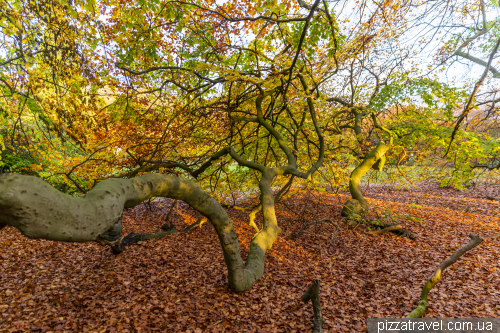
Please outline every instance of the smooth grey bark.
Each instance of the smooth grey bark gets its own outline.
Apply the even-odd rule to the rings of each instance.
[[[108,179],[98,184],[82,198],[75,198],[60,192],[41,179],[17,174],[0,174],[0,225],[7,225],[17,228],[26,237],[71,242],[83,242],[94,241],[103,244],[107,243],[106,237],[113,239],[116,233],[121,233],[121,221],[123,209],[133,207],[152,197],[160,196],[184,201],[209,219],[214,226],[218,235],[227,267],[229,283],[232,290],[241,291],[250,289],[255,281],[263,275],[265,251],[270,248],[279,231],[274,213],[274,199],[271,188],[267,184],[271,175],[265,176],[261,185],[263,209],[265,218],[264,228],[253,237],[247,264],[241,258],[239,243],[232,223],[225,211],[218,202],[200,187],[190,181],[169,175],[155,174],[148,174],[132,179]]]

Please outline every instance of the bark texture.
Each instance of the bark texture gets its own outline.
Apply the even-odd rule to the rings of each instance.
[[[361,191],[360,187],[363,176],[373,167],[375,170],[381,171],[385,162],[385,153],[389,150],[390,146],[381,141],[377,145],[371,152],[367,154],[363,160],[353,171],[350,177],[349,188],[352,198],[345,203],[341,212],[341,215],[348,218],[354,215],[360,215],[364,213],[368,210],[368,204]]]
[[[9,174],[0,174],[0,225],[7,225],[17,228],[24,235],[30,238],[39,238],[57,241],[82,242],[94,241],[106,244],[121,244],[121,221],[123,209],[133,207],[152,197],[160,196],[184,201],[209,219],[214,226],[219,238],[227,267],[230,287],[235,291],[242,291],[250,289],[255,281],[263,275],[265,254],[277,237],[279,230],[274,212],[274,198],[266,176],[261,185],[264,220],[264,228],[253,237],[249,256],[246,265],[240,254],[240,248],[233,225],[225,211],[216,200],[194,183],[174,176],[158,174],[148,174],[132,179],[108,179],[98,184],[83,197],[75,198],[60,192],[41,179],[29,176]]]
[[[427,308],[429,306],[428,299],[428,294],[433,287],[441,280],[441,276],[445,269],[454,263],[464,254],[468,251],[475,247],[479,245],[483,240],[482,238],[474,234],[470,234],[470,242],[460,248],[451,256],[445,260],[440,264],[431,278],[427,282],[423,287],[421,295],[421,299],[417,307],[409,314],[408,314],[407,318],[419,318],[424,316]]]

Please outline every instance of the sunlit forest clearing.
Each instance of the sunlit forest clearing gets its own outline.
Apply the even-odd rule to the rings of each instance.
[[[368,318],[500,318],[500,137],[498,80],[500,76],[500,10],[498,0],[422,1],[235,0],[43,1],[6,0],[0,5],[0,332],[367,332]]]

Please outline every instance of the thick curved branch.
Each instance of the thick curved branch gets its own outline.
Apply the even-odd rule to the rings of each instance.
[[[277,237],[279,230],[276,224],[265,223],[263,230],[252,239],[249,256],[245,266],[240,254],[240,248],[233,225],[226,212],[217,201],[193,182],[173,176],[158,174],[148,174],[132,179],[108,179],[98,184],[82,198],[75,198],[60,192],[41,179],[17,174],[0,174],[0,225],[7,225],[17,228],[26,237],[71,242],[85,242],[92,241],[109,244],[115,240],[121,243],[121,221],[123,209],[133,207],[150,198],[160,196],[184,201],[209,219],[214,226],[219,238],[227,267],[230,287],[235,291],[243,291],[251,288],[253,283],[263,275],[264,269],[265,254]],[[275,175],[270,174],[263,178],[263,193],[268,195],[266,186]],[[269,220],[267,195],[260,199],[263,204],[265,217]]]
[[[229,148],[229,153],[230,155],[239,165],[247,167],[256,170],[260,171],[262,174],[267,169],[265,166],[246,160],[240,155],[232,148]]]

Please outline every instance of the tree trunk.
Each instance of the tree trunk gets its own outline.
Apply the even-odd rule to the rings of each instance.
[[[365,213],[368,209],[368,204],[361,191],[360,186],[363,177],[372,167],[380,172],[385,164],[385,153],[389,150],[390,146],[381,141],[377,145],[352,172],[350,177],[349,188],[352,198],[345,203],[342,210],[341,215],[348,218],[354,215],[359,215]]]
[[[278,226],[275,211],[274,198],[274,194],[271,187],[271,183],[276,175],[274,169],[267,169],[262,175],[259,185],[261,193],[260,201],[262,206],[263,220],[263,225],[262,230],[256,233],[253,237],[250,246],[250,252],[246,263],[247,267],[259,278],[264,274],[265,252],[270,249],[272,245],[276,240],[281,230]]]

